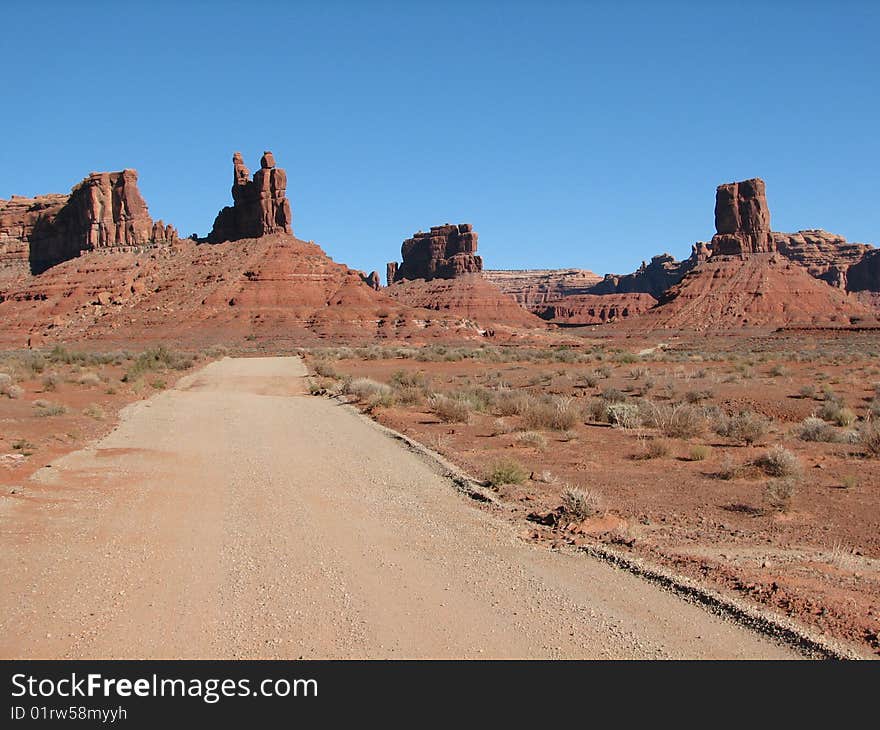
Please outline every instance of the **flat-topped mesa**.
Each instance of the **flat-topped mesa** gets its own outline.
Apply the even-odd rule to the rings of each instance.
[[[759,177],[743,181],[719,185],[716,192],[715,217],[716,235],[711,239],[713,254],[746,256],[755,253],[771,253],[777,249],[770,230],[770,214],[766,199],[765,184]]]
[[[233,206],[224,208],[218,213],[208,240],[213,243],[259,237],[274,233],[292,233],[292,216],[291,207],[286,195],[287,175],[282,168],[277,167],[272,152],[266,150],[261,159],[260,169],[255,172],[252,179],[240,153],[236,151],[233,156],[234,173],[232,190]]]
[[[418,232],[411,238],[404,241],[401,248],[402,262],[398,267],[392,262],[387,269],[389,284],[395,281],[421,279],[453,279],[464,274],[481,272],[483,267],[482,257],[476,255],[478,236],[471,224],[445,224],[432,227],[429,232]]]

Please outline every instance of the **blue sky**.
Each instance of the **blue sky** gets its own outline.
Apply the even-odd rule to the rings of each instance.
[[[296,235],[319,242],[331,256],[356,268],[382,270],[411,232],[445,222],[471,222],[478,232],[487,268],[584,267],[602,273],[631,271],[646,257],[665,251],[685,257],[693,242],[713,235],[714,189],[719,183],[761,175],[766,181],[774,230],[822,227],[854,240],[880,243],[880,58],[880,2],[738,2],[445,2],[165,3],[160,0],[138,7],[131,3],[19,3],[3,7],[4,111],[0,116],[0,197],[65,191],[91,171],[136,168],[152,215],[176,224],[183,235],[208,233],[217,210],[231,201],[232,151],[240,150],[253,171],[263,149],[271,149],[288,172]]]

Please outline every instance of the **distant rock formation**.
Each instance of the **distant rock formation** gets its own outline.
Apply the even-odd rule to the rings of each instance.
[[[0,201],[0,260],[10,264],[28,262],[31,273],[40,273],[50,267],[74,257],[85,251],[118,247],[142,246],[172,242],[178,238],[176,229],[150,217],[147,206],[137,186],[136,170],[127,169],[119,172],[92,173],[72,189],[70,196],[52,194],[35,198],[12,197],[10,201]]]
[[[738,255],[747,256],[753,253],[769,253],[776,250],[770,227],[770,215],[767,203],[764,181],[758,177],[744,181],[720,185],[716,192],[715,217],[716,234],[711,243],[713,253],[724,255]]]
[[[478,273],[482,271],[483,265],[482,258],[476,254],[478,235],[470,224],[432,226],[429,232],[418,232],[411,238],[404,241],[401,248],[403,262],[398,266],[392,263],[388,265],[389,284],[396,281],[422,279],[426,280],[455,278],[467,273]]]
[[[772,233],[777,250],[787,258],[804,266],[811,275],[839,288],[848,289],[849,269],[859,262],[870,252],[875,250],[871,245],[859,243],[850,243],[844,237],[821,230],[805,230],[794,233]]]
[[[547,270],[483,270],[483,277],[494,283],[503,292],[512,296],[521,305],[534,312],[541,310],[546,304],[568,296],[588,293],[593,286],[602,281],[602,277],[591,271],[580,269]]]
[[[213,243],[259,237],[274,233],[292,233],[292,214],[290,204],[286,196],[287,175],[284,170],[276,166],[272,152],[266,150],[261,159],[261,166],[251,179],[249,169],[245,166],[241,153],[235,152],[233,156],[234,175],[232,188],[233,206],[224,208],[218,213],[208,240]]]
[[[557,301],[548,303],[536,311],[539,317],[557,324],[584,325],[591,324],[603,324],[615,322],[642,314],[652,308],[658,301],[648,293],[600,294],[580,294],[566,296]]]
[[[688,271],[707,259],[711,253],[710,243],[698,242],[692,246],[691,256],[679,262],[667,252],[653,257],[649,263],[643,262],[635,272],[625,275],[607,274],[602,281],[591,288],[588,293],[601,295],[645,293],[656,299],[682,279]]]
[[[377,291],[381,290],[381,282],[378,271],[374,271],[367,275],[363,275],[363,279],[365,283],[373,289]]]

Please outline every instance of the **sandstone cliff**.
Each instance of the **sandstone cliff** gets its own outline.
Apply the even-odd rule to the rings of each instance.
[[[68,196],[54,194],[33,198],[12,197],[10,201],[0,201],[0,262],[22,269],[26,266],[37,275],[52,266],[78,256],[81,252],[99,249],[152,245],[177,241],[177,230],[150,217],[147,206],[138,188],[136,171],[128,169],[118,172],[92,173],[76,186]]]

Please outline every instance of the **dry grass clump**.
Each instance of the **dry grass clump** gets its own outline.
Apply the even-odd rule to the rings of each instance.
[[[527,392],[519,390],[515,390],[504,388],[496,392],[494,407],[497,413],[502,416],[521,416],[527,411],[535,398]]]
[[[435,394],[430,397],[429,404],[432,412],[440,418],[443,422],[452,423],[467,423],[470,419],[472,408],[472,404],[465,399],[450,396],[442,394]]]
[[[494,464],[487,478],[488,483],[495,488],[506,484],[520,484],[525,481],[528,475],[524,468],[515,461],[507,459],[502,459]]]
[[[63,415],[67,410],[64,405],[54,403],[44,400],[38,400],[34,402],[35,415],[38,417],[46,417]]]
[[[565,431],[573,429],[581,420],[581,414],[573,399],[559,396],[549,398],[533,399],[528,404],[522,415],[526,426],[531,429],[548,429],[558,431]]]
[[[715,474],[716,478],[727,481],[737,478],[739,475],[741,470],[734,460],[729,454],[725,454],[719,467],[719,469]]]
[[[686,439],[695,437],[700,435],[705,431],[706,421],[703,411],[699,408],[690,404],[665,405],[651,404],[651,420],[654,426],[664,435],[671,438]]]
[[[856,420],[856,415],[852,410],[844,406],[841,402],[831,400],[825,402],[819,410],[817,415],[824,420],[835,424],[841,427],[847,427],[853,424]]]
[[[612,403],[605,405],[605,420],[616,427],[624,429],[633,429],[642,426],[642,416],[640,407],[636,404],[628,403]]]
[[[701,390],[690,390],[685,393],[684,397],[687,402],[691,404],[698,404],[704,401],[712,399],[714,396],[714,392],[710,389],[705,389]]]
[[[688,459],[691,461],[703,461],[710,456],[712,449],[706,445],[695,445],[690,448]]]
[[[667,457],[670,452],[670,445],[668,441],[662,438],[654,438],[645,442],[643,450],[638,458],[646,460]]]
[[[770,448],[764,455],[759,457],[754,461],[754,465],[761,469],[767,476],[780,477],[798,477],[802,472],[802,466],[797,456],[790,451],[779,445]]]
[[[532,448],[542,449],[546,448],[548,441],[546,437],[542,433],[535,431],[527,431],[519,433],[516,439],[520,445]]]
[[[872,423],[863,427],[859,433],[859,442],[865,449],[868,456],[874,458],[880,458],[880,426],[876,423]]]
[[[6,373],[0,373],[0,396],[5,396],[11,399],[16,399],[21,397],[24,392],[22,388],[16,384],[11,376]]]
[[[836,443],[842,440],[840,433],[830,424],[820,418],[812,417],[807,417],[796,429],[797,435],[801,440],[811,442],[817,442]]]
[[[316,361],[313,365],[313,369],[316,375],[325,378],[336,379],[340,379],[341,377],[331,364],[325,361]]]
[[[744,411],[734,416],[729,416],[722,413],[717,416],[712,425],[714,432],[720,436],[749,445],[756,443],[764,439],[769,429],[769,422],[759,415],[748,411]]]
[[[601,509],[602,501],[601,495],[591,490],[574,487],[566,487],[562,493],[562,505],[565,513],[571,520],[583,520],[598,513]]]
[[[182,371],[191,368],[194,363],[194,356],[168,349],[163,344],[145,351],[138,356],[122,378],[123,382],[133,382],[149,372],[157,371],[174,370]]]
[[[93,372],[86,372],[79,375],[76,382],[81,385],[92,386],[100,385],[103,382],[98,374]]]
[[[776,510],[782,512],[787,512],[790,508],[797,489],[797,479],[790,477],[780,479],[776,479],[768,483],[765,487],[765,497],[769,505]]]
[[[55,372],[49,372],[51,373],[44,374],[41,379],[41,384],[43,392],[55,391],[58,385],[62,380],[61,376]]]
[[[627,397],[625,393],[616,388],[610,387],[602,389],[601,398],[608,403],[621,403],[625,401]]]
[[[392,395],[392,388],[386,384],[367,378],[357,378],[346,381],[343,385],[342,393],[355,396],[359,401],[366,401],[377,395]]]
[[[102,407],[98,404],[94,403],[89,405],[83,410],[83,414],[96,420],[103,420],[106,416],[106,414]]]

